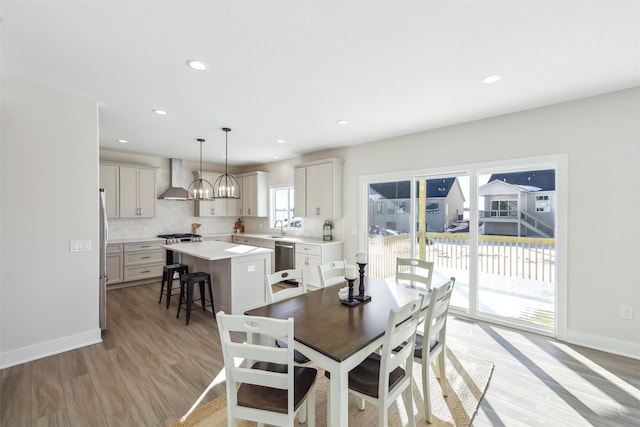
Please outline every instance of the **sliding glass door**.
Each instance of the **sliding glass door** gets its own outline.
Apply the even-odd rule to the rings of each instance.
[[[558,196],[556,189],[557,164],[515,165],[509,168],[486,168],[481,165],[461,172],[395,174],[391,180],[372,177],[362,182],[367,195],[366,214],[366,244],[369,254],[368,274],[381,278],[394,277],[396,257],[412,257],[434,262],[433,284],[437,285],[454,276],[456,280],[450,310],[455,313],[553,334],[556,326],[556,295],[557,291],[556,248]]]

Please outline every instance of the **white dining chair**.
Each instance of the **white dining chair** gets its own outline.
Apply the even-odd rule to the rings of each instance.
[[[315,384],[317,376],[317,369],[295,365],[293,359],[294,318],[284,319],[276,319],[256,316],[228,315],[219,311],[216,316],[221,341],[226,380],[228,426],[235,426],[238,419],[251,420],[259,425],[268,424],[282,426],[293,426],[296,414],[307,404],[308,426],[315,427]],[[287,348],[274,347],[267,344],[249,344],[245,342],[234,342],[231,338],[232,332],[261,335],[281,339],[287,343]],[[236,366],[235,362],[238,358],[252,360],[252,367]]]
[[[332,261],[322,264],[318,265],[318,269],[320,280],[320,284],[321,288],[327,287],[343,283],[346,283],[345,276],[346,260],[340,260],[338,261]]]
[[[378,426],[383,427],[388,427],[388,409],[402,393],[403,400],[408,417],[409,425],[415,426],[415,418],[413,406],[413,359],[414,345],[423,296],[420,296],[399,308],[389,312],[382,349],[381,353],[373,352],[364,361],[350,371],[348,375],[348,387],[350,392],[361,399],[360,410],[365,410],[365,401],[376,405],[378,409]],[[402,343],[406,344],[398,353],[393,350]],[[331,376],[325,371],[326,376]]]
[[[455,281],[453,277],[442,285],[432,288],[429,305],[424,318],[422,336],[417,334],[414,353],[414,360],[422,364],[422,379],[426,421],[432,423],[432,415],[429,382],[429,372],[434,361],[436,376],[439,380],[443,395],[447,397],[448,387],[445,372],[446,350],[446,329],[449,305]]]
[[[409,282],[410,286],[415,286],[416,282],[424,285],[427,289],[431,289],[431,285],[434,267],[434,263],[433,262],[412,258],[397,258],[396,263],[396,270],[395,279],[397,283],[404,283]]]
[[[303,269],[288,269],[265,275],[265,290],[267,303],[273,303],[304,294],[307,290],[303,275]],[[286,280],[298,282],[298,286],[273,292],[273,285]],[[300,365],[304,365],[310,363],[310,359],[298,351],[294,349],[294,361]],[[285,347],[286,343],[279,339],[275,339],[275,344],[280,347]]]

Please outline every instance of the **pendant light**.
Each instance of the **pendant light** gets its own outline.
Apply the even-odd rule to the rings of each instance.
[[[199,137],[196,141],[200,143],[200,165],[199,178],[192,181],[188,189],[188,200],[214,200],[214,193],[213,186],[207,179],[203,179],[202,164],[202,144],[206,141]]]
[[[241,199],[240,190],[240,186],[236,178],[232,175],[228,175],[228,134],[232,129],[225,127],[221,129],[225,132],[225,173],[216,179],[213,185],[213,197],[217,199],[219,198],[224,199]]]

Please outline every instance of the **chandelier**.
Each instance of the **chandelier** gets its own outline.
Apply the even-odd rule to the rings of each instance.
[[[232,129],[225,127],[221,129],[225,132],[225,173],[219,176],[215,181],[213,185],[213,197],[217,199],[241,199],[240,190],[240,186],[236,178],[228,173],[228,134]]]
[[[199,178],[192,181],[190,185],[187,190],[188,192],[188,200],[214,200],[214,189],[212,184],[208,180],[204,179],[202,173],[202,144],[206,141],[199,137],[197,140],[200,144],[200,165]]]

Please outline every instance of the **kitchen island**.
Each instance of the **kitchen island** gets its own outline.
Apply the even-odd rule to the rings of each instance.
[[[176,252],[180,254],[180,262],[189,266],[189,272],[206,272],[210,274],[213,288],[215,311],[223,311],[228,314],[241,314],[250,309],[264,305],[266,301],[264,282],[265,274],[270,273],[272,249],[215,241],[163,245],[165,249]],[[194,301],[199,298],[199,294],[194,296]]]

